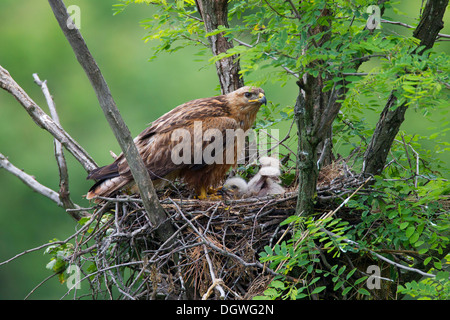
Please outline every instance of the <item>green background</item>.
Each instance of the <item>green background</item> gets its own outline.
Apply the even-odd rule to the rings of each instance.
[[[119,15],[113,16],[112,5],[118,2],[114,0],[81,0],[77,1],[65,1],[66,5],[77,4],[81,10],[81,32],[109,85],[118,107],[133,136],[143,130],[147,124],[174,107],[188,100],[219,94],[215,67],[208,62],[208,56],[198,56],[196,48],[187,48],[171,54],[163,54],[149,63],[152,46],[142,40],[147,33],[138,23],[152,15],[152,8],[145,5],[133,5]],[[100,166],[111,162],[110,150],[118,154],[120,150],[98,104],[96,97],[86,76],[76,60],[53,15],[47,1],[25,0],[2,0],[0,6],[0,63],[40,107],[47,111],[45,100],[40,89],[33,81],[32,74],[37,72],[42,80],[46,79],[55,101],[62,125],[69,134],[83,146]],[[51,201],[32,191],[19,180],[4,170],[0,170],[0,263],[25,250],[39,246],[54,238],[64,240],[76,231],[74,220]],[[0,150],[13,164],[34,176],[38,181],[54,190],[58,190],[59,176],[53,153],[53,140],[50,134],[36,126],[20,104],[3,89],[0,93]],[[45,268],[50,257],[41,250],[26,255],[0,267],[0,299],[23,299],[36,285],[53,273]],[[66,152],[69,169],[71,198],[80,206],[90,206],[82,197],[91,185],[83,168]],[[264,88],[269,100],[283,107],[293,106],[297,93],[296,82],[292,81],[282,88],[277,82],[267,84]],[[410,133],[427,134],[426,127],[439,126],[442,115],[433,115],[430,120],[411,110],[402,129]],[[30,295],[29,299],[60,299],[68,289],[54,278],[45,283]],[[407,23],[413,24],[421,1],[402,1],[401,9],[408,15],[401,19]],[[378,116],[368,114],[369,122],[375,124]],[[399,32],[411,32],[403,28],[391,27]],[[450,33],[448,23],[442,33]],[[440,48],[448,51],[448,44]],[[443,155],[443,160],[448,161],[448,155]],[[448,22],[449,11],[445,16]]]

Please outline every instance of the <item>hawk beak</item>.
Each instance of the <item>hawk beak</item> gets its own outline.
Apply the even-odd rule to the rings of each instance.
[[[264,94],[262,93],[259,94],[259,99],[247,100],[250,102],[260,102],[262,104],[267,104],[267,100]]]

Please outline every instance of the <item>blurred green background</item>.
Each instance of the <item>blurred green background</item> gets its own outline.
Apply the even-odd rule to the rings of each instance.
[[[172,54],[163,54],[150,63],[151,45],[141,40],[147,33],[138,23],[152,14],[152,8],[145,5],[131,6],[121,14],[114,16],[112,6],[118,1],[66,0],[66,5],[77,4],[81,9],[81,32],[104,75],[123,117],[134,137],[143,130],[147,124],[174,107],[188,100],[219,94],[215,67],[208,63],[208,57],[195,55],[196,48],[187,48]],[[42,80],[46,79],[55,101],[62,125],[87,151],[100,166],[111,162],[109,149],[118,154],[120,150],[99,106],[95,95],[86,76],[76,60],[53,15],[47,1],[25,0],[2,0],[0,7],[0,65],[7,69],[18,83],[42,109],[47,110],[45,100],[40,89],[33,81],[32,74],[37,72]],[[75,231],[75,222],[64,211],[42,196],[35,193],[8,172],[0,169],[0,263],[21,252],[45,243],[54,238],[64,240]],[[59,176],[53,153],[53,139],[47,132],[37,127],[22,107],[6,91],[0,90],[0,151],[16,166],[35,176],[38,181],[54,190],[58,190]],[[22,299],[37,285],[52,272],[44,268],[50,258],[42,250],[26,255],[0,267],[0,299]],[[66,152],[69,168],[71,197],[80,206],[90,206],[82,197],[91,185],[82,167]],[[297,90],[293,81],[282,87],[274,82],[264,87],[269,100],[283,107],[294,105]],[[411,111],[403,128],[425,135],[427,127],[437,126],[443,115],[437,115],[425,120],[421,114]],[[29,299],[60,299],[68,289],[53,277],[31,295]],[[411,18],[407,23],[414,23],[421,1],[404,1],[403,11]],[[450,33],[448,23],[442,33]],[[369,120],[374,123],[378,120],[375,115]],[[410,32],[399,27],[398,32]]]

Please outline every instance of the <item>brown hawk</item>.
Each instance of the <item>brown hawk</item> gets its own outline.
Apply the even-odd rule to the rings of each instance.
[[[152,180],[156,188],[163,186],[165,182],[180,178],[184,180],[189,187],[195,190],[200,199],[206,199],[208,188],[215,188],[221,185],[227,172],[231,167],[236,165],[237,157],[236,145],[230,141],[234,141],[235,137],[228,138],[229,133],[240,129],[246,131],[252,127],[261,104],[266,103],[264,91],[260,88],[245,86],[228,94],[189,101],[173,109],[156,120],[133,140],[134,141]],[[90,172],[87,178],[97,181],[90,189],[85,198],[90,199],[100,196],[109,196],[124,188],[132,187],[134,183],[132,175],[124,155],[120,154],[113,163],[96,169]]]

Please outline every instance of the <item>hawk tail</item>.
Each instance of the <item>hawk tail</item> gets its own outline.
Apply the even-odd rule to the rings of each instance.
[[[89,173],[87,179],[92,179],[97,181],[89,190],[86,196],[86,199],[90,199],[94,198],[98,196],[110,196],[110,195],[126,185],[129,182],[124,177],[120,175],[118,168],[117,163],[112,163],[112,164],[102,167],[95,169]]]
[[[120,176],[108,179],[101,180],[94,184],[89,190],[85,198],[89,200],[99,196],[107,197],[124,187],[128,182],[127,180]]]

